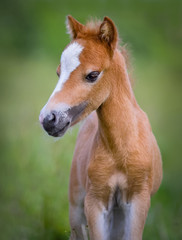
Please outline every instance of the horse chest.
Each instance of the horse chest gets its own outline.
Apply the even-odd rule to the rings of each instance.
[[[122,163],[122,158],[120,165],[113,159],[108,156],[107,158],[99,157],[95,159],[90,161],[88,168],[88,176],[91,188],[94,192],[100,198],[105,199],[104,201],[108,202],[110,198],[118,188],[121,193],[123,203],[128,200],[127,199],[131,198],[134,193],[140,192],[143,187],[143,183],[148,184],[147,182],[150,181],[150,169],[151,169],[149,165],[143,164],[136,160],[129,163]]]

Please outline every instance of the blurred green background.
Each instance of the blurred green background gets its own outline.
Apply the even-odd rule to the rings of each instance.
[[[102,18],[106,15],[112,18],[117,25],[123,44],[127,42],[132,55],[133,75],[135,80],[134,89],[137,100],[143,109],[147,112],[160,147],[163,159],[164,177],[159,191],[152,199],[151,207],[146,224],[143,239],[182,240],[182,179],[181,175],[182,169],[182,59],[182,1],[174,0],[169,1],[159,0],[96,0],[89,1],[59,0],[1,0],[0,7],[0,116],[0,151],[1,155],[0,162],[0,240],[41,240],[69,239],[68,208],[68,187],[70,166],[78,130],[78,126],[58,141],[46,135],[41,128],[38,121],[39,112],[52,92],[57,82],[56,70],[62,51],[69,41],[69,37],[66,33],[65,24],[66,15],[71,14],[84,24],[91,17]]]

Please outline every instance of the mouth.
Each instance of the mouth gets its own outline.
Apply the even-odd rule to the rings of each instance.
[[[49,135],[55,137],[62,137],[70,126],[70,122],[66,123],[66,125],[60,129],[58,131],[56,128],[56,131],[52,131],[48,132]]]
[[[88,104],[88,102],[82,102],[82,103],[78,105],[73,107],[69,110],[68,114],[71,118],[72,119],[71,122],[71,126],[73,126],[78,120],[80,116],[81,116]]]

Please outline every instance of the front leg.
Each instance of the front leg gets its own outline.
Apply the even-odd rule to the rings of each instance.
[[[87,234],[87,230],[86,226],[87,226],[86,218],[84,212],[84,202],[85,192],[83,188],[78,184],[80,182],[76,181],[75,182],[75,177],[72,172],[70,179],[69,198],[69,218],[71,230],[71,233],[70,240],[88,240]]]
[[[69,209],[69,216],[70,220],[71,232],[70,240],[88,240],[87,225],[85,216],[83,206],[81,205],[76,205],[70,204]]]
[[[150,205],[150,194],[148,191],[144,191],[139,194],[135,194],[132,199],[130,204],[130,208],[127,215],[126,214],[125,219],[124,236],[123,240],[142,240],[142,237],[145,223]]]
[[[108,213],[103,204],[103,203],[95,198],[94,198],[92,194],[88,193],[85,198],[85,213],[87,221],[89,232],[89,239],[92,240],[109,240],[108,229],[108,220],[107,222],[108,217]]]
[[[121,202],[120,206],[122,210],[123,214],[120,219],[121,223],[117,221],[118,225],[113,228],[111,221],[109,221],[110,217],[110,211],[107,210],[102,202],[93,197],[93,194],[87,194],[85,200],[85,213],[87,220],[89,231],[90,240],[111,240],[115,239],[122,240],[142,240],[143,231],[147,215],[150,205],[150,193],[146,190],[134,195],[129,203]],[[121,228],[121,231],[118,231],[116,236],[116,228]],[[122,232],[122,227],[124,229]],[[121,218],[124,216],[124,219]]]

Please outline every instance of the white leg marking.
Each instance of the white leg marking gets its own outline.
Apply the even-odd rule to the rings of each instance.
[[[88,240],[88,236],[86,228],[87,227],[83,224],[81,224],[81,226],[83,237],[84,240]]]

